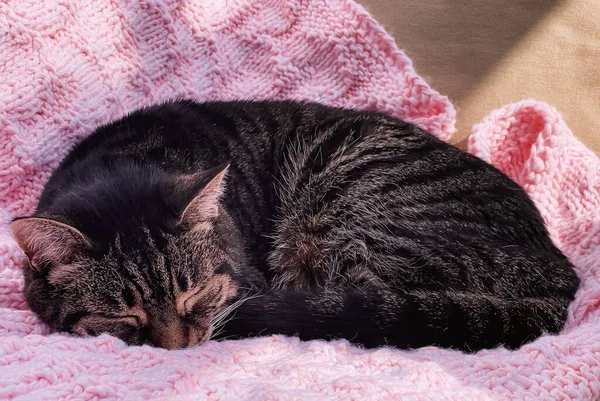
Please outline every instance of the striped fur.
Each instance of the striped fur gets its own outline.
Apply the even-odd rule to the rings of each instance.
[[[217,102],[201,104],[180,100],[141,110],[99,129],[73,149],[49,180],[34,216],[15,220],[15,236],[30,258],[25,272],[27,301],[35,312],[55,328],[85,335],[108,332],[133,344],[149,343],[169,348],[188,347],[212,338],[273,334],[299,335],[301,339],[342,338],[370,347],[385,345],[407,348],[435,345],[469,351],[500,346],[515,348],[545,333],[557,333],[564,324],[567,309],[579,285],[571,263],[550,241],[542,219],[526,192],[494,167],[433,137],[413,125],[380,113],[337,109],[309,103],[283,102]],[[44,261],[33,267],[26,225],[41,218],[67,225],[89,238],[92,246],[72,246],[68,260],[36,259]]]

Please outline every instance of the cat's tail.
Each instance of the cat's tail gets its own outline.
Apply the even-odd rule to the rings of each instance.
[[[556,333],[561,330],[566,319],[567,309],[572,297],[570,293],[546,298],[505,298],[458,291],[428,291],[394,292],[378,288],[366,288],[341,291],[328,290],[319,292],[280,290],[254,296],[239,304],[229,321],[225,324],[222,336],[232,338],[262,335],[280,334],[299,337],[304,340],[342,338],[369,348],[386,345],[406,349],[432,345],[470,351],[501,346],[516,348],[546,333]]]

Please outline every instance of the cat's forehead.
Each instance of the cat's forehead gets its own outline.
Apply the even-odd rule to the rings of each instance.
[[[227,256],[216,242],[207,239],[199,240],[193,236],[183,234],[164,234],[158,237],[143,229],[143,234],[133,240],[122,236],[115,237],[107,252],[95,260],[101,265],[109,265],[124,274],[128,271],[134,271],[149,276],[160,274],[165,277],[167,270],[174,280],[200,280],[208,278],[216,267],[218,267]]]
[[[126,254],[136,255],[138,252],[146,250],[156,250],[161,249],[169,245],[169,242],[176,241],[176,236],[168,233],[160,227],[155,225],[142,224],[139,222],[132,222],[130,225],[124,228],[121,227],[117,228],[109,243],[112,251],[116,253],[118,252]]]
[[[129,238],[116,237],[110,245],[106,252],[96,259],[100,264],[105,263],[120,267],[134,266],[138,269],[148,269],[155,270],[164,268],[167,266],[176,272],[190,264],[190,247],[185,242],[171,235],[158,238],[149,236]]]
[[[124,226],[116,227],[113,232],[109,237],[101,239],[98,248],[105,253],[107,257],[138,263],[146,263],[160,259],[175,259],[174,263],[178,263],[178,259],[186,259],[194,249],[186,235],[186,232],[180,228],[172,226],[166,227],[163,223],[143,222],[134,222]]]
[[[82,264],[79,277],[67,284],[82,291],[82,299],[96,311],[109,311],[129,308],[135,305],[149,305],[155,303],[163,303],[173,299],[180,282],[184,282],[189,285],[196,275],[193,268],[179,263],[168,263],[164,257],[152,257],[141,259],[106,257],[99,259],[89,259],[86,264]]]

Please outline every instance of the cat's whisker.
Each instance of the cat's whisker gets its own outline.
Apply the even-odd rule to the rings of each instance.
[[[218,338],[218,341],[223,341],[231,339],[236,339],[239,337],[235,335],[229,335],[227,336],[226,336]]]
[[[232,304],[228,306],[218,313],[217,313],[213,319],[213,327],[217,330],[222,327],[234,317],[235,315],[230,319],[227,320],[227,317],[240,306],[245,302],[249,300],[260,296],[260,294],[255,294],[249,295],[250,290],[245,294],[238,300]]]
[[[213,319],[213,324],[217,325],[221,323],[230,313],[236,309],[246,301],[252,298],[248,297],[247,298],[243,298],[237,301],[231,305],[227,307],[222,311],[217,314]]]
[[[236,315],[235,311],[234,314],[228,319],[222,321],[217,324],[219,325],[214,325],[213,331],[217,332],[211,335],[211,339],[217,337],[221,334],[227,331],[225,329],[226,324],[235,319]]]
[[[232,316],[228,318],[229,315],[222,317],[220,321],[215,323],[215,327],[221,328],[225,326],[228,322],[233,321],[235,317],[237,312],[237,309],[233,311],[233,315],[230,315]]]

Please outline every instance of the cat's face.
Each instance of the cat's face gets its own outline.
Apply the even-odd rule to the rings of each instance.
[[[237,295],[237,287],[230,276],[243,262],[235,230],[229,217],[219,206],[219,199],[223,191],[224,169],[203,185],[198,194],[190,201],[176,220],[159,228],[150,226],[136,227],[129,236],[117,235],[107,244],[98,244],[72,226],[51,216],[37,216],[15,220],[11,226],[14,235],[27,257],[24,268],[26,298],[31,308],[44,321],[59,331],[66,331],[84,336],[108,333],[133,345],[147,344],[170,349],[190,347],[208,340],[221,319],[228,302]]]

